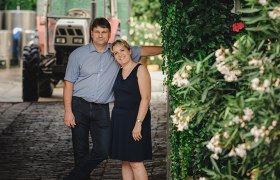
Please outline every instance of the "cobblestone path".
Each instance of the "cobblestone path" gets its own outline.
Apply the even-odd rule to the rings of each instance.
[[[63,102],[22,103],[0,103],[0,180],[33,180],[37,179],[48,180],[53,180],[62,179],[70,170],[73,166],[73,158],[70,129],[64,126],[63,121]],[[153,160],[144,162],[146,166],[150,180],[162,180],[166,179],[166,148],[167,144],[166,135],[166,103],[162,101],[153,101],[151,105],[152,119]],[[91,180],[110,180],[121,179],[121,166],[119,161],[109,160],[102,163],[91,173]]]

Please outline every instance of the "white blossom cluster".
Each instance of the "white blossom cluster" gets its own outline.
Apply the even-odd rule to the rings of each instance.
[[[248,63],[250,66],[260,66],[260,72],[259,70],[260,74],[263,74],[265,69],[264,68],[263,61],[261,60],[255,59],[250,60]]]
[[[251,88],[256,91],[263,93],[264,92],[270,92],[270,87],[271,83],[270,80],[266,79],[264,81],[262,85],[260,85],[260,81],[259,78],[255,78],[251,80]]]
[[[210,141],[206,146],[209,150],[213,152],[214,153],[210,156],[215,159],[219,159],[218,153],[219,155],[222,151],[222,149],[220,145],[220,136],[219,134],[215,134],[211,139]]]
[[[179,87],[184,87],[188,85],[190,84],[188,83],[190,83],[188,79],[190,72],[190,71],[192,68],[192,66],[190,65],[186,65],[183,70],[181,70],[175,73],[173,77],[172,84],[173,85],[175,85]]]
[[[255,125],[250,131],[250,132],[254,137],[254,142],[258,142],[260,139],[265,138],[265,142],[268,143],[271,141],[268,136],[270,133],[270,131],[274,129],[277,124],[277,121],[275,120],[273,121],[272,121],[271,125],[267,128],[263,125],[259,128],[258,129]]]
[[[243,110],[244,114],[242,117],[238,116],[236,116],[230,121],[228,125],[231,126],[236,124],[240,124],[241,127],[245,127],[245,123],[250,121],[254,116],[254,114],[253,110],[247,107]]]
[[[244,158],[247,154],[246,150],[249,150],[251,148],[250,145],[243,143],[242,144],[238,144],[237,147],[233,148],[235,147],[232,148],[228,155],[230,157],[234,156],[238,156],[242,158]]]
[[[280,78],[277,78],[275,82],[273,84],[274,87],[278,87],[280,83]]]
[[[264,6],[266,6],[268,4],[267,0],[259,0],[259,3]]]
[[[269,11],[268,14],[271,19],[276,19],[280,17],[280,6],[276,7],[275,7],[273,11]]]
[[[237,81],[238,80],[237,77],[241,75],[241,71],[237,69],[238,67],[238,61],[233,61],[231,66],[225,62],[227,56],[230,54],[229,49],[219,48],[221,49],[216,50],[215,54],[216,58],[216,66],[218,71],[222,74],[223,74],[226,81],[229,82]]]
[[[185,111],[180,107],[177,107],[174,111],[174,115],[171,115],[172,120],[173,124],[175,124],[177,128],[178,131],[182,131],[188,128],[189,123],[191,119],[191,117],[190,116],[186,116],[184,115]]]

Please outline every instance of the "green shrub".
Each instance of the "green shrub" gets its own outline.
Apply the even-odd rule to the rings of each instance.
[[[179,60],[175,58],[173,63],[181,68],[167,67],[166,70],[169,74],[168,84],[172,99],[171,108],[173,112],[171,116],[173,125],[171,136],[171,169],[172,179],[186,179],[187,175],[192,175],[196,178],[219,179],[278,179],[280,175],[279,119],[280,113],[280,4],[272,1],[256,1],[248,0],[242,11],[243,20],[248,34],[239,36],[231,47],[217,45],[215,53],[211,53],[205,58],[184,56]]]

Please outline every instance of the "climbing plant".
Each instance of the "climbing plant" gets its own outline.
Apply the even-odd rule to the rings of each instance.
[[[184,63],[189,59],[194,59],[201,60],[201,58],[209,54],[221,45],[228,47],[233,40],[231,27],[236,19],[236,15],[230,12],[233,7],[233,2],[215,0],[217,1],[203,0],[185,1],[177,0],[173,1],[165,0],[161,0],[162,21],[161,22],[163,41],[163,54],[166,62],[163,65],[163,69],[168,78],[166,82],[170,92],[170,107],[172,111],[178,106],[182,104],[188,103],[188,98],[182,94],[180,90],[175,86],[172,83],[173,76]],[[187,131],[178,132],[176,127],[172,126],[170,137],[171,149],[170,157],[171,163],[171,173],[172,179],[185,179],[189,176],[200,174],[202,170],[202,164],[206,165],[210,163],[203,146],[202,142],[210,136],[207,126],[209,126],[209,122],[205,122],[196,126],[191,124]],[[193,96],[189,98],[196,98],[194,93]],[[213,59],[209,59],[209,65]],[[200,110],[204,110],[202,106]]]
[[[280,6],[276,1],[256,0],[250,0],[243,2],[242,14],[238,16],[232,14],[233,2],[223,1],[175,1],[161,0],[163,45],[164,49],[163,53],[165,58],[164,71],[167,76],[166,84],[169,88],[171,116],[170,120],[171,126],[170,141],[171,179],[185,180],[189,175],[196,179],[276,179],[280,176],[279,172],[280,154],[279,142],[280,76],[279,62],[280,52],[279,38],[280,20]]]

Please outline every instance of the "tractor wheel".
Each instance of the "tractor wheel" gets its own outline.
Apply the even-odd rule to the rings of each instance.
[[[42,97],[51,97],[53,93],[54,85],[54,83],[49,79],[45,78],[39,81],[39,96]]]
[[[38,101],[39,96],[38,85],[38,75],[40,56],[39,47],[36,45],[32,45],[30,46],[25,46],[23,52],[23,70],[22,89],[22,98],[24,102],[29,101]]]

